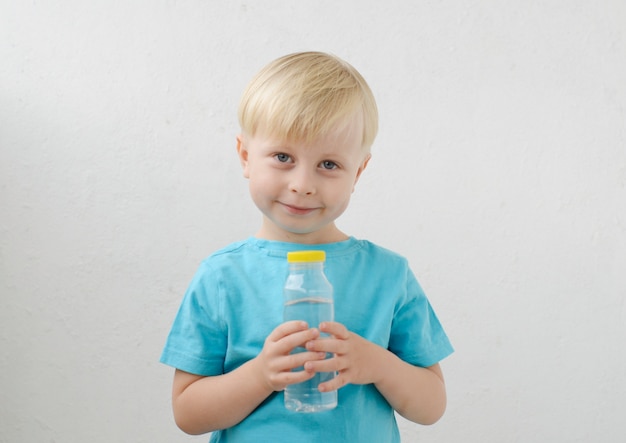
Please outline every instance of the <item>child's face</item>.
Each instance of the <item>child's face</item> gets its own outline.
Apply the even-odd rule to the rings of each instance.
[[[354,118],[352,122],[344,128],[333,131],[311,142],[288,142],[260,133],[253,137],[238,136],[238,151],[244,171],[244,176],[249,179],[249,187],[253,201],[264,215],[263,225],[257,236],[264,239],[305,243],[324,243],[345,240],[346,236],[337,229],[334,222],[347,208],[351,194],[358,179],[368,162],[369,156],[362,147],[362,123],[360,118]]]

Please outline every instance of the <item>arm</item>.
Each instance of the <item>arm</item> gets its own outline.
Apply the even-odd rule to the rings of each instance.
[[[190,434],[201,434],[233,426],[242,420],[273,392],[262,384],[255,373],[253,361],[249,361],[237,369],[227,374],[216,376],[204,377],[177,370],[174,377],[172,396],[172,402],[175,420],[180,429]]]
[[[446,409],[446,392],[442,372],[438,364],[425,368],[414,366],[403,361],[388,350],[380,348],[383,352],[387,354],[386,363],[381,362],[380,366],[384,373],[375,384],[377,388],[397,412],[408,420],[425,425],[433,424],[441,418]]]
[[[373,383],[379,391],[399,414],[411,421],[422,424],[433,424],[443,415],[446,405],[446,392],[442,373],[438,364],[425,368],[415,366],[405,362],[391,352],[349,331],[341,324],[334,322],[320,324],[320,331],[333,335],[333,339],[324,339],[309,341],[306,346],[308,350],[334,353],[336,357],[323,361],[311,361],[306,363],[305,368],[309,371],[322,372],[337,371],[338,375],[334,379],[319,386],[321,391],[330,391],[341,387],[349,383],[356,384],[364,384]]]
[[[291,372],[292,369],[303,365],[306,361],[323,359],[326,354],[318,352],[306,352],[290,355],[292,349],[318,337],[320,332],[315,329],[307,329],[306,323],[294,321],[280,325],[269,335],[260,354],[231,372],[222,375],[205,377],[177,370],[174,377],[172,396],[172,404],[176,423],[184,431],[190,434],[201,434],[230,427],[240,422],[273,392],[283,390],[286,385],[310,379],[314,374],[306,371]]]

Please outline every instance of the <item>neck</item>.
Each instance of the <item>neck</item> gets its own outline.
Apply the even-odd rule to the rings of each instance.
[[[334,223],[314,232],[306,233],[296,233],[285,230],[276,226],[264,218],[264,222],[259,230],[255,235],[256,238],[277,241],[304,244],[318,244],[333,243],[347,240],[349,236],[338,229]]]

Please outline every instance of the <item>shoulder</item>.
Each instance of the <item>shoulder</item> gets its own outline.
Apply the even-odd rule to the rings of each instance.
[[[208,280],[220,280],[223,276],[238,272],[238,269],[247,262],[253,261],[250,257],[252,253],[247,240],[234,242],[215,251],[203,259],[199,264],[196,271],[194,280],[200,280],[205,282]]]
[[[367,240],[357,240],[358,245],[360,246],[359,251],[360,254],[366,257],[373,262],[389,265],[395,268],[400,267],[404,268],[408,267],[408,261],[405,257],[398,253],[389,249]]]
[[[201,261],[201,266],[212,267],[218,267],[222,264],[232,261],[236,261],[242,258],[253,254],[254,248],[251,248],[249,239],[231,243],[215,251]]]
[[[245,253],[246,250],[249,250],[250,239],[245,239],[247,240],[243,240],[231,243],[215,251],[210,255],[208,256],[206,260],[217,259],[221,257],[228,256],[234,254],[240,254]]]

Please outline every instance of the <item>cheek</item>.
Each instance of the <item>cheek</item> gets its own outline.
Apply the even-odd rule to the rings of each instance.
[[[277,186],[276,180],[272,180],[271,176],[265,174],[255,173],[250,175],[249,180],[249,188],[251,193],[253,197],[260,197],[265,195],[272,194],[276,192]]]
[[[347,177],[346,179],[342,181],[340,187],[338,186],[339,191],[341,194],[349,197],[350,194],[352,194],[355,188],[356,182],[353,177]]]
[[[343,211],[347,207],[353,191],[354,187],[354,183],[350,180],[345,180],[340,183],[336,183],[330,186],[328,190],[328,194],[338,207]]]

